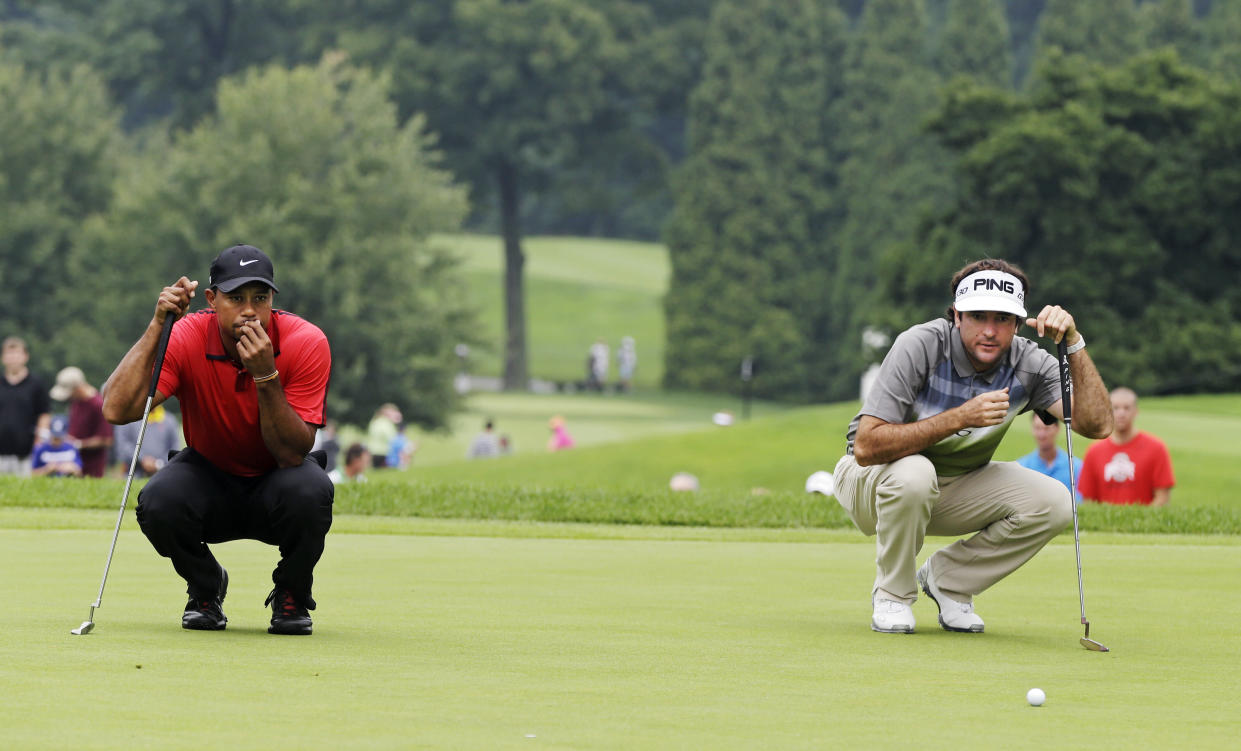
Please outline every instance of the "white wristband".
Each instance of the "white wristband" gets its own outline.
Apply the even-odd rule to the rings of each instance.
[[[1086,347],[1086,343],[1084,338],[1079,332],[1079,338],[1077,342],[1071,345],[1066,348],[1066,355],[1070,355],[1079,351]]]

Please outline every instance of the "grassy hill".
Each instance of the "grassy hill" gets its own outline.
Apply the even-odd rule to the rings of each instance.
[[[584,375],[587,350],[596,339],[603,338],[612,350],[611,378],[615,378],[614,353],[623,336],[634,336],[638,357],[635,385],[646,388],[657,387],[662,377],[664,330],[662,303],[670,271],[666,249],[662,245],[627,241],[583,238],[533,237],[524,240],[530,376],[557,381],[580,381]],[[471,352],[471,373],[498,377],[502,373],[503,333],[503,254],[500,237],[467,234],[436,236],[436,242],[453,250],[463,260],[464,272],[482,323],[482,335],[490,345]]]
[[[488,462],[455,461],[414,467],[407,479],[430,483],[461,482],[528,486],[652,490],[665,488],[671,475],[684,470],[698,476],[704,489],[749,493],[758,488],[779,491],[800,491],[808,474],[819,469],[831,470],[845,447],[844,432],[858,405],[852,403],[785,409],[762,404],[752,420],[723,429],[710,424],[706,409],[695,415],[695,408],[709,406],[710,397],[681,397],[682,401],[656,406],[651,402],[613,401],[617,408],[615,416],[594,415],[599,424],[592,443],[569,452],[549,454],[535,450]],[[1170,447],[1177,481],[1172,498],[1177,506],[1240,506],[1236,489],[1241,486],[1241,463],[1233,436],[1241,434],[1241,395],[1208,395],[1141,400],[1138,427],[1162,438]],[[1024,417],[1010,429],[995,458],[1010,461],[1032,450],[1033,442]],[[522,403],[536,410],[540,397],[506,396],[512,408]],[[1093,441],[1075,435],[1074,448],[1079,457]],[[602,442],[609,430],[625,442]],[[661,410],[666,418],[675,413],[681,417],[662,425]],[[583,400],[583,410],[597,409]]]

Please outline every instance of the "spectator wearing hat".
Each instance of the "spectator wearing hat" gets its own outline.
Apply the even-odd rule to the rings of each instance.
[[[50,403],[44,383],[28,369],[29,355],[25,341],[19,337],[10,336],[4,339],[0,352],[3,362],[4,376],[0,381],[0,474],[30,475],[32,450],[39,432],[47,430],[50,422]]]
[[[135,473],[135,477],[149,477],[165,465],[172,454],[184,446],[181,427],[178,420],[161,404],[152,409],[148,417]],[[124,477],[128,472],[143,423],[139,420],[114,427],[114,460]]]
[[[93,477],[103,477],[107,469],[114,431],[103,415],[103,399],[98,390],[88,383],[82,370],[74,365],[63,369],[58,373],[55,386],[50,390],[52,400],[69,402],[68,434],[81,455],[83,475]]]
[[[32,454],[32,467],[31,474],[35,476],[83,476],[83,464],[78,451],[67,439],[68,422],[66,418],[58,415],[50,421],[47,440],[36,445]]]

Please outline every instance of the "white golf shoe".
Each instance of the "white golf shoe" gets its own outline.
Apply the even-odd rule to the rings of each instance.
[[[876,597],[873,603],[874,607],[871,627],[873,631],[885,633],[913,633],[915,628],[915,618],[911,607],[907,604],[889,599]]]
[[[958,632],[979,633],[984,632],[984,622],[973,610],[972,602],[960,602],[946,596],[936,585],[928,561],[917,571],[917,579],[921,588],[939,607],[939,623],[946,630]]]

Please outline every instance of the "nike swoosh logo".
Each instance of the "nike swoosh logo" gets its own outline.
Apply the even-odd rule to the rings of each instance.
[[[252,259],[254,260],[246,261],[241,261],[239,262],[241,266],[245,266],[252,263],[258,262],[259,259]]]

